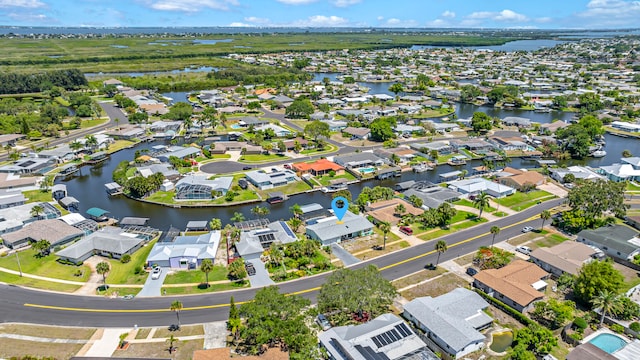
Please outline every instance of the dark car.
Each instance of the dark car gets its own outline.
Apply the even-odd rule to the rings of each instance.
[[[470,276],[473,276],[478,273],[478,270],[472,267],[468,267],[466,270],[466,274]]]
[[[319,314],[316,318],[316,323],[321,326],[322,330],[326,331],[327,330],[331,328],[332,326],[324,314]]]
[[[249,166],[245,166],[244,165],[243,170],[250,170],[253,168]]]
[[[248,185],[248,184],[247,180],[243,179],[239,179],[241,180],[238,180],[238,185],[243,189],[247,189]]]

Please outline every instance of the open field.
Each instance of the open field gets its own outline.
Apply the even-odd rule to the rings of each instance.
[[[84,339],[90,339],[97,329],[93,328],[69,327],[46,326],[42,325],[18,324],[2,324],[0,327],[0,333],[23,335],[37,337],[68,339],[75,339],[79,340]]]
[[[83,346],[83,344],[71,344],[44,342],[39,342],[11,339],[2,339],[2,346],[0,346],[0,358],[21,358],[27,354],[36,358],[63,359],[68,359],[74,356]]]
[[[193,351],[203,349],[204,341],[203,339],[184,341],[179,341],[179,337],[176,337],[177,341],[173,345],[178,348],[171,356],[168,351],[169,342],[139,343],[130,344],[126,350],[116,350],[111,357],[115,358],[160,358],[164,359],[169,358],[176,360],[190,360],[193,356]]]
[[[469,283],[455,274],[447,273],[438,278],[402,292],[401,295],[408,300],[412,300],[418,297],[429,296],[435,297],[442,295],[459,287],[468,287]]]
[[[540,190],[536,190],[525,193],[517,192],[512,195],[502,198],[493,200],[501,205],[506,206],[514,210],[519,211],[524,210],[534,205],[539,201],[544,200],[548,200],[554,196],[546,191]]]

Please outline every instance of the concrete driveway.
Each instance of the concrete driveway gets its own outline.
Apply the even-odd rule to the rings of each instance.
[[[135,297],[154,297],[161,296],[161,289],[168,272],[170,271],[170,268],[163,268],[160,276],[157,280],[153,280],[150,273],[147,278],[143,288]]]
[[[337,258],[341,260],[344,265],[347,266],[353,265],[358,263],[362,261],[356,257],[343,248],[339,245],[335,243],[333,243],[332,245],[331,243],[331,248],[332,254],[336,256]]]
[[[244,262],[253,264],[256,271],[255,275],[248,277],[250,281],[251,287],[262,287],[276,284],[269,276],[269,274],[263,262],[259,259],[251,259]]]

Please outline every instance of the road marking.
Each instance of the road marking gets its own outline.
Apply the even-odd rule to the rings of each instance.
[[[102,309],[80,308],[54,306],[25,303],[24,306],[29,307],[54,310],[82,312],[101,313],[146,313],[171,312],[169,308],[161,309],[138,309],[134,310],[124,309]],[[386,266],[379,269],[381,271],[387,270],[400,265],[434,254],[437,250],[432,250],[427,252]],[[193,307],[185,307],[180,311],[186,311],[201,310],[228,307],[231,304],[215,304]],[[462,241],[448,245],[449,248],[459,246],[490,234],[490,232],[486,232]],[[503,227],[504,228],[510,228],[532,220],[539,219],[539,215],[535,215],[517,222]],[[299,295],[320,290],[320,286],[285,294],[288,295]],[[235,302],[236,305],[242,305],[250,301]]]

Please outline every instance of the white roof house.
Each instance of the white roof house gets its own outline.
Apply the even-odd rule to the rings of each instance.
[[[481,349],[484,345],[485,336],[478,331],[489,327],[494,320],[482,311],[490,306],[484,299],[474,292],[464,288],[458,288],[446,294],[434,298],[430,297],[423,297],[417,298],[404,305],[404,311],[403,316],[425,332],[429,338],[435,342],[452,356],[458,358],[474,351]]]
[[[362,236],[371,235],[374,225],[364,217],[347,211],[340,222],[337,217],[333,216],[318,220],[315,224],[307,225],[306,230],[306,235],[315,240],[321,241],[323,245],[327,245]]]
[[[620,181],[632,180],[636,181],[640,180],[640,170],[634,168],[633,165],[626,163],[628,164],[614,164],[607,166],[601,166],[597,171],[599,173],[604,175],[610,180],[619,182]]]
[[[156,243],[151,250],[147,260],[147,264],[156,264],[161,267],[180,268],[186,269],[191,268],[197,268],[204,259],[215,259],[221,236],[221,232],[216,230],[199,236],[177,236],[173,242]]]
[[[499,198],[514,194],[517,189],[501,184],[497,183],[481,178],[475,178],[473,179],[456,180],[448,183],[450,188],[463,194],[476,195],[482,192],[484,192],[494,197]]]

